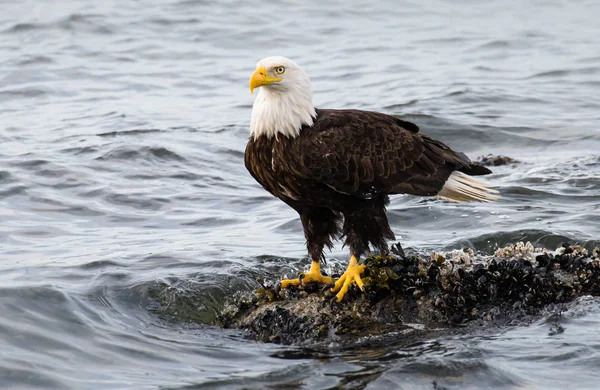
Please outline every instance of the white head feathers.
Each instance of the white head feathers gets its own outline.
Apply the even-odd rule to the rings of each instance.
[[[276,56],[262,59],[256,64],[256,70],[250,79],[250,89],[259,88],[258,93],[254,102],[251,116],[250,133],[255,138],[263,135],[269,138],[281,134],[287,137],[295,137],[299,135],[300,130],[303,125],[312,125],[316,113],[312,101],[312,87],[308,74],[293,61],[284,57]]]

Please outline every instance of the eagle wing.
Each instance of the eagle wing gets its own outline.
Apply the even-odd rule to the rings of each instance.
[[[369,198],[377,194],[397,194],[404,193],[425,196],[437,194],[453,171],[458,170],[473,174],[482,174],[490,172],[469,172],[472,163],[464,154],[455,152],[444,144],[418,133],[419,129],[416,125],[385,114],[356,110],[318,110],[317,119],[305,136],[298,137],[297,153],[304,172],[313,180],[323,184],[339,192],[363,198]]]

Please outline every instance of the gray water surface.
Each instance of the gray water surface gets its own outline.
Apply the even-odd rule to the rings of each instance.
[[[422,253],[471,246],[486,253],[519,239],[554,248],[566,241],[598,246],[600,192],[600,1],[392,1],[382,2],[310,1],[254,2],[171,0],[90,2],[29,0],[0,2],[0,304],[0,388],[84,389],[231,388],[514,389],[593,389],[600,383],[600,299],[582,298],[561,316],[551,311],[534,324],[479,335],[415,340],[402,334],[392,335],[385,346],[347,350],[332,344],[326,351],[248,342],[243,333],[208,326],[229,295],[258,287],[257,280],[273,280],[308,266],[300,222],[295,213],[256,184],[242,165],[252,101],[247,82],[257,60],[270,55],[286,55],[300,64],[312,77],[317,107],[371,109],[399,115],[418,124],[423,132],[475,157],[490,153],[514,157],[520,164],[496,167],[488,180],[499,187],[503,198],[495,204],[453,204],[438,200],[406,196],[394,197],[389,208],[391,226],[406,249]],[[347,263],[347,253],[339,244],[329,255],[328,267],[339,269]]]

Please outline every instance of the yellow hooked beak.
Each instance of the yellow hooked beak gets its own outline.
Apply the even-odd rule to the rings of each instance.
[[[255,70],[250,79],[250,90],[253,94],[254,89],[262,86],[272,84],[270,83],[278,82],[283,79],[279,77],[268,77],[265,67],[260,67]]]

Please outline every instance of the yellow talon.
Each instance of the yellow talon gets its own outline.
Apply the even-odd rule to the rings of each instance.
[[[358,261],[356,257],[352,255],[347,269],[341,277],[336,281],[334,287],[330,290],[333,292],[338,292],[336,295],[336,301],[341,302],[348,290],[350,286],[355,281],[357,285],[363,292],[364,290],[364,285],[362,281],[360,276],[365,270],[365,265],[358,265]]]
[[[281,281],[281,288],[284,289],[292,285],[297,286],[303,283],[312,283],[314,282],[318,283],[329,284],[333,283],[333,279],[330,277],[322,275],[320,269],[320,261],[313,261],[310,268],[309,272],[302,274],[299,278],[295,279],[285,279]]]

